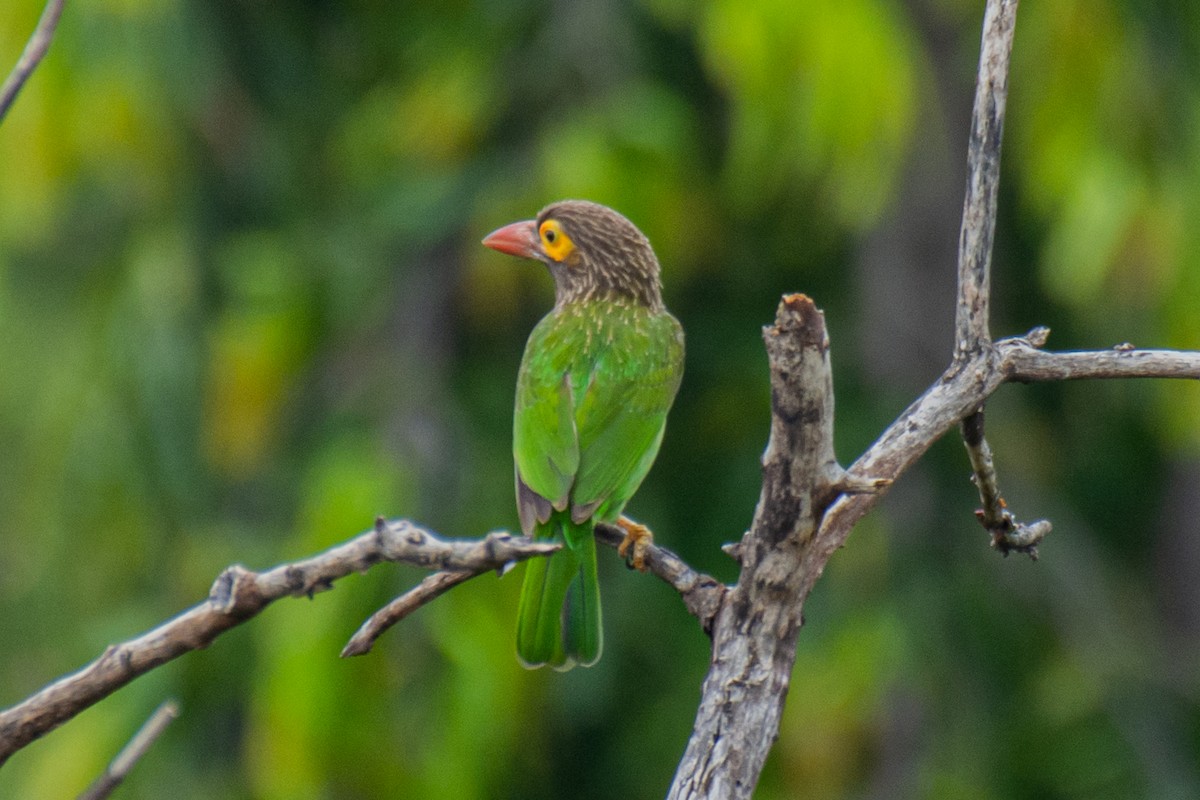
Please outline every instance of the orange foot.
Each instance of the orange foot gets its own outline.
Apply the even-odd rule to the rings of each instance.
[[[618,548],[618,553],[621,557],[626,559],[628,564],[639,571],[646,572],[645,557],[649,547],[653,542],[652,532],[646,527],[622,515],[617,521],[617,525],[625,531],[625,537]]]

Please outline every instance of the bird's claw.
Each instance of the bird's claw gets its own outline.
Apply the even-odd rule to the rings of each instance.
[[[649,548],[653,541],[653,535],[647,527],[623,516],[618,519],[617,524],[625,533],[625,537],[618,547],[618,553],[626,562],[631,567],[641,572],[647,572],[645,558]]]

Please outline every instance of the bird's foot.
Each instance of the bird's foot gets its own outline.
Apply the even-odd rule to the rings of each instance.
[[[645,557],[649,547],[653,542],[653,535],[647,527],[622,515],[617,521],[617,525],[625,532],[625,538],[618,547],[619,556],[626,559],[626,563],[641,572],[647,571]]]

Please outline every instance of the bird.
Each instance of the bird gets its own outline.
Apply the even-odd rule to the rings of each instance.
[[[561,671],[597,663],[604,647],[594,531],[596,523],[618,524],[627,535],[618,551],[640,569],[651,533],[621,513],[651,468],[663,440],[666,418],[683,378],[684,336],[680,323],[663,305],[659,262],[647,237],[627,218],[607,206],[583,200],[565,200],[547,205],[533,218],[503,226],[482,239],[485,247],[545,264],[555,284],[555,304],[529,335],[517,377],[513,431],[517,511],[523,533],[537,540],[563,544],[550,556],[528,560],[518,607],[516,650],[520,664],[531,669],[547,665]]]

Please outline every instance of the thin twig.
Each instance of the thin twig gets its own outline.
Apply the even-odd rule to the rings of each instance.
[[[1009,66],[1018,2],[1014,0],[989,0],[985,8],[978,75],[968,146],[967,177],[959,245],[955,360],[960,361],[990,344],[989,323],[990,273],[998,194],[1001,146],[1005,112]]]
[[[1023,338],[997,341],[1008,380],[1018,382],[1044,382],[1087,379],[1138,378],[1181,378],[1200,379],[1200,351],[1189,351],[1117,348],[1097,351],[1047,352],[1031,347]]]
[[[993,346],[989,329],[990,272],[997,211],[1001,153],[1010,59],[1019,0],[989,0],[985,8],[976,89],[968,144],[967,177],[959,244],[955,363],[960,364]],[[1007,555],[1014,541],[1028,542],[1018,548],[1036,558],[1036,540],[1029,543],[1028,531],[1014,521],[1000,496],[991,453],[983,434],[983,404],[963,419],[961,430],[972,463],[983,506],[980,520],[992,536],[992,544]],[[1049,533],[1049,523],[1037,523]]]
[[[651,543],[646,548],[645,565],[647,571],[664,581],[679,593],[690,613],[697,617],[706,632],[711,632],[711,624],[725,591],[726,587],[710,576],[697,572],[671,551]],[[376,612],[358,629],[341,652],[342,657],[363,655],[369,652],[378,638],[390,628],[416,610],[455,586],[477,576],[480,572],[444,571],[426,577],[420,584],[398,597]],[[595,533],[598,541],[616,549],[624,539],[624,531],[617,526],[600,523],[596,526]]]
[[[728,588],[710,575],[696,571],[673,552],[655,544],[649,544],[645,556],[645,566],[647,571],[664,581],[678,592],[688,611],[698,619],[706,633],[711,634],[712,622]],[[625,532],[618,526],[599,523],[594,530],[598,541],[616,550],[625,538]]]
[[[4,119],[19,92],[47,52],[57,27],[66,0],[48,0],[36,28],[26,45],[18,61],[0,88],[0,123]]]
[[[976,411],[964,418],[961,424],[961,434],[968,452],[982,504],[981,521],[989,530],[1001,525],[1006,514],[1006,504],[1000,492],[991,449],[984,436],[984,409],[981,405]]]
[[[993,455],[984,435],[984,411],[981,405],[976,411],[966,417],[961,424],[961,432],[973,470],[973,477],[980,495],[981,507],[976,513],[977,519],[991,536],[991,546],[1006,556],[1013,550],[1024,553],[1037,560],[1037,546],[1051,531],[1052,527],[1048,520],[1039,520],[1030,524],[1018,523],[1000,493]]]
[[[102,775],[79,796],[79,800],[101,800],[108,797],[122,783],[136,763],[141,759],[179,713],[178,705],[171,699],[161,704],[157,709],[113,760]]]
[[[346,644],[340,654],[343,658],[367,654],[371,650],[375,641],[385,632],[418,608],[435,599],[453,587],[478,576],[480,572],[442,571],[426,577],[416,586],[395,599],[368,618]]]

